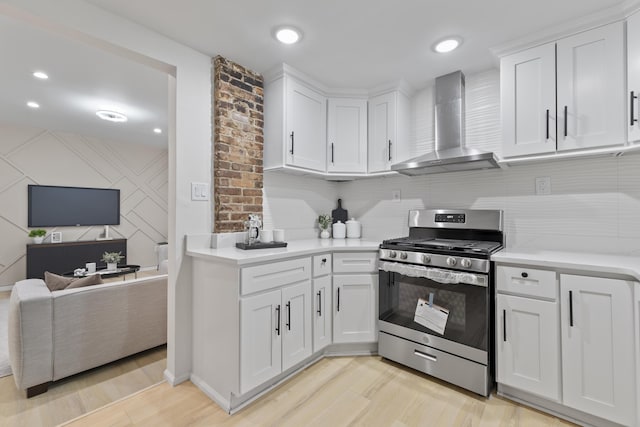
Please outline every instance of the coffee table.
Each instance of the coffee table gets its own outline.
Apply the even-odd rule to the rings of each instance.
[[[100,269],[93,273],[85,273],[82,275],[75,275],[73,271],[61,274],[66,277],[85,277],[97,274],[104,278],[123,276],[123,280],[126,280],[126,275],[133,273],[135,278],[137,278],[137,273],[140,269],[140,265],[121,265],[115,270]]]

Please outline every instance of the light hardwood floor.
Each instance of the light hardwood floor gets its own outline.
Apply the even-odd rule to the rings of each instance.
[[[483,426],[569,426],[573,424],[495,396],[486,399],[384,360],[379,357],[339,357],[323,359],[231,417],[189,382],[173,387],[163,383],[65,424],[72,427],[129,426],[343,426]]]

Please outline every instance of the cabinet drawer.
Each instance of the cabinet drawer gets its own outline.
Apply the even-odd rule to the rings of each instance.
[[[557,297],[558,290],[557,286],[556,275],[554,271],[534,269],[526,267],[516,267],[498,266],[496,270],[496,287],[498,291],[504,291],[515,294],[534,297],[543,298],[555,301]]]
[[[378,271],[377,260],[377,252],[340,252],[333,254],[333,269],[334,273],[375,273]]]
[[[322,254],[320,255],[313,256],[313,277],[317,277],[326,275],[331,274],[332,270],[332,254]]]
[[[311,278],[311,258],[300,258],[243,268],[241,271],[241,295],[245,295],[302,281],[307,280]]]

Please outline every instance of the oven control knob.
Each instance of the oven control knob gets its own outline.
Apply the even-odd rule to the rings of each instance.
[[[462,267],[467,268],[471,267],[472,262],[471,261],[470,259],[466,258],[465,258],[461,260],[461,263]]]
[[[408,255],[406,255],[408,254],[404,252],[400,252],[400,257],[402,260],[406,260]]]
[[[426,264],[429,263],[430,263],[431,259],[432,258],[428,255],[423,255],[422,258],[422,262]]]
[[[446,260],[447,265],[450,266],[455,266],[457,262],[457,260],[456,259],[452,257],[448,257]]]
[[[393,251],[393,250],[389,252],[389,257],[392,258],[396,258],[396,251]]]

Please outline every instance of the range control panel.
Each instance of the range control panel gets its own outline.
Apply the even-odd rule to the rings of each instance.
[[[435,222],[438,223],[465,223],[466,221],[466,215],[461,213],[462,214],[440,214],[436,213],[435,216]]]

